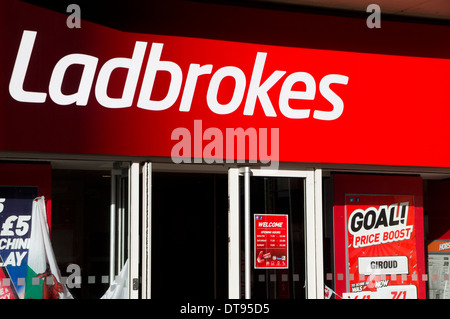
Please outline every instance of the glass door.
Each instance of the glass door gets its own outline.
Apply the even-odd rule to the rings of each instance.
[[[128,298],[135,299],[139,297],[139,282],[140,244],[139,239],[140,235],[139,228],[140,218],[139,214],[140,210],[140,163],[116,162],[111,172],[111,192],[110,215],[110,269],[109,280],[110,284],[114,284],[118,276],[127,276]]]
[[[151,193],[152,192],[151,222],[153,226],[151,230],[151,270],[149,274],[151,278],[150,286],[152,299],[181,299],[185,298],[196,299],[225,299],[227,294],[227,179],[225,174],[189,170],[184,172],[174,171],[173,166],[164,166],[155,164],[156,168],[152,173]]]
[[[317,199],[315,195],[315,172],[311,170],[294,171],[285,170],[254,169],[248,167],[241,169],[229,169],[229,194],[230,198],[229,221],[229,298],[290,299],[317,298],[317,269],[320,264],[317,259],[315,205]]]

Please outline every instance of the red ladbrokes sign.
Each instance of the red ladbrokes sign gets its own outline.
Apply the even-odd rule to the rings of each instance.
[[[424,58],[298,48],[193,38],[123,32],[85,21],[79,30],[66,27],[67,16],[18,1],[1,2],[1,12],[6,12],[0,37],[2,45],[0,101],[0,125],[5,133],[0,136],[0,150],[150,156],[170,157],[174,143],[171,138],[174,129],[192,127],[195,120],[201,120],[206,132],[211,127],[223,132],[227,129],[279,129],[279,161],[437,166],[450,166],[450,149],[440,146],[449,139],[447,111],[450,107],[447,92],[450,82],[446,76],[450,71],[450,62],[445,59]],[[367,145],[374,149],[383,151],[367,152]],[[398,140],[404,141],[402,148],[398,150]]]
[[[311,117],[320,120],[336,120],[341,116],[344,108],[343,100],[329,87],[334,84],[348,84],[348,77],[340,74],[326,74],[318,84],[312,75],[306,72],[296,72],[286,75],[286,71],[275,70],[263,83],[261,79],[264,69],[267,53],[257,52],[247,91],[246,75],[238,66],[227,66],[216,69],[213,64],[204,64],[190,63],[186,74],[175,61],[162,61],[161,57],[164,43],[152,43],[149,53],[136,106],[142,109],[153,111],[163,111],[173,106],[180,95],[179,112],[190,112],[198,78],[203,75],[210,75],[207,91],[196,92],[206,98],[208,109],[216,114],[225,115],[235,112],[241,104],[244,104],[243,114],[249,116],[254,114],[257,100],[259,100],[265,115],[271,117],[278,116],[267,92],[284,76],[278,98],[279,112],[286,117],[293,119],[305,119],[311,116],[309,109],[294,109],[289,105],[290,100],[314,100],[317,90],[332,106],[331,111],[314,110]],[[99,69],[97,79],[95,79],[99,58],[91,55],[77,53],[64,56],[54,66],[49,81],[48,94],[53,102],[59,105],[87,105],[93,88],[97,102],[104,107],[117,109],[131,107],[134,99],[148,42],[136,41],[131,57],[119,57],[108,60]],[[48,97],[46,92],[25,91],[23,88],[35,41],[38,32],[25,30],[22,36],[9,85],[9,91],[12,98],[19,102],[34,103],[44,103]],[[117,97],[111,97],[108,91],[110,78],[116,69],[126,69],[127,73],[122,93]],[[69,94],[63,93],[63,82],[70,68],[77,65],[83,67],[76,92]],[[158,72],[167,72],[170,76],[166,96],[157,100],[151,98],[156,78]],[[235,83],[230,100],[225,103],[220,103],[219,90],[226,78],[231,78]],[[292,88],[298,83],[305,84],[305,91],[297,91]],[[247,93],[245,101],[243,93]]]

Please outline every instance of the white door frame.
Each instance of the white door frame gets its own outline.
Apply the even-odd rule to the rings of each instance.
[[[249,235],[250,215],[248,201],[249,203],[249,178],[250,174],[254,176],[275,177],[296,177],[305,179],[305,223],[306,245],[306,294],[308,299],[323,298],[323,257],[322,234],[322,211],[321,196],[322,192],[321,187],[322,172],[320,169],[286,170],[277,170],[261,168],[254,168],[247,167],[243,168],[230,168],[228,176],[229,180],[229,184],[228,188],[229,194],[229,299],[239,299],[241,294],[240,287],[241,283],[240,264],[241,260],[240,255],[240,247],[241,237],[243,237],[245,242],[245,299],[250,298],[250,272],[252,266],[250,252]],[[245,190],[245,201],[247,202],[245,206],[245,225],[246,232],[241,236],[240,229],[239,193],[239,176],[244,176]]]
[[[139,298],[139,282],[140,246],[139,235],[140,216],[139,212],[140,204],[140,164],[137,162],[121,162],[119,166],[111,170],[111,192],[110,215],[110,262],[109,279],[111,285],[128,260],[128,296],[131,300]],[[123,182],[123,177],[127,177],[128,190],[126,193]],[[125,246],[128,252],[126,254]]]
[[[128,242],[129,246],[129,299],[135,299],[139,298],[139,275],[140,253],[139,228],[140,218],[139,210],[140,204],[140,164],[137,162],[132,162],[129,169],[129,230],[128,234],[129,238]]]
[[[141,167],[142,173],[142,209],[141,216],[142,220],[141,222],[142,226],[141,231],[142,235],[141,242],[142,246],[141,274],[142,274],[141,281],[141,295],[142,299],[151,299],[151,252],[152,216],[151,212],[152,196],[152,162],[144,162]]]

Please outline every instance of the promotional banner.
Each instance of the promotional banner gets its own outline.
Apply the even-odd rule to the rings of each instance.
[[[417,298],[418,282],[419,282],[417,257],[415,225],[415,213],[414,196],[408,195],[377,195],[347,194],[345,206],[346,213],[347,231],[348,287],[347,293],[360,293],[365,294],[366,298],[399,299],[410,299]],[[357,298],[362,296],[344,294],[344,297],[352,296]]]
[[[334,191],[333,216],[333,242],[334,274],[331,288],[335,291],[337,298],[368,299],[421,299],[426,297],[426,282],[423,277],[426,273],[424,247],[423,200],[423,184],[420,176],[409,176],[358,174],[333,174]]]
[[[274,214],[256,214],[254,217],[254,249],[255,255],[254,268],[257,269],[288,269],[288,215]]]
[[[27,272],[27,266],[29,250],[29,242],[31,226],[32,204],[33,200],[37,195],[37,187],[26,187],[0,186],[0,193],[0,273],[0,299],[20,299],[24,298],[25,284],[25,280]]]

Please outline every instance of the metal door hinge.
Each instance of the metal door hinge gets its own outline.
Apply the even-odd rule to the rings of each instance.
[[[133,278],[132,285],[132,289],[134,290],[138,290],[139,282],[138,278]]]

